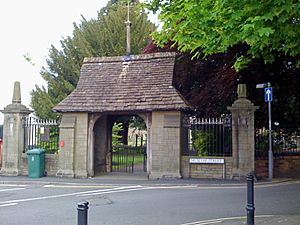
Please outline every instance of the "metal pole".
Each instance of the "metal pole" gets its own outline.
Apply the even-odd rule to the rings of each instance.
[[[255,211],[254,204],[254,182],[253,175],[247,175],[247,208],[246,206],[247,214],[247,225],[254,225],[254,209]]]
[[[269,143],[268,160],[268,168],[269,180],[272,180],[273,176],[273,160],[272,143],[272,129],[271,112],[271,101],[268,101],[268,110],[269,126]]]
[[[78,210],[77,225],[87,225],[88,223],[88,210],[89,206],[88,208],[89,203],[87,202],[80,202],[82,203],[78,203],[77,212]]]

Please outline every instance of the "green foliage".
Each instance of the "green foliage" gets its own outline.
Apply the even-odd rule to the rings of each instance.
[[[61,49],[57,49],[55,46],[51,46],[47,63],[48,67],[41,70],[41,75],[47,83],[48,88],[38,87],[31,92],[31,106],[35,111],[37,116],[41,118],[55,118],[58,116],[52,112],[52,108],[73,91],[77,84],[80,74],[80,70],[84,57],[101,56],[107,56],[124,55],[126,52],[126,28],[124,23],[127,19],[127,9],[124,1],[110,1],[108,5],[99,11],[97,19],[86,20],[83,16],[80,24],[74,24],[73,36],[61,39]],[[139,54],[148,42],[148,36],[156,27],[147,18],[147,14],[136,5],[131,5],[130,10],[130,19],[132,23],[131,32],[131,49],[133,54]]]
[[[55,119],[58,115],[53,113],[52,110],[53,109],[55,100],[51,99],[51,97],[47,90],[43,87],[39,88],[41,87],[36,86],[36,89],[31,91],[31,106],[34,110],[37,117],[42,118]]]
[[[236,55],[236,62],[234,66],[235,70],[240,70],[245,67],[253,58],[262,58],[265,63],[273,63],[275,54],[283,54],[287,56],[297,56],[300,52],[299,38],[300,28],[300,2],[293,0],[275,0],[271,1],[247,0],[236,1],[232,0],[222,0],[218,1],[202,0],[148,0],[144,6],[151,10],[160,13],[159,18],[163,23],[161,31],[155,32],[153,37],[157,44],[162,45],[171,41],[183,52],[190,52],[196,57],[200,56],[205,57],[217,53],[224,53],[229,49],[237,45],[243,45],[247,46],[247,51]]]
[[[135,130],[146,130],[146,125],[144,121],[141,117],[137,116],[133,116],[130,120],[130,125],[129,123],[130,128],[134,129]]]
[[[45,149],[46,153],[50,154],[57,153],[58,153],[59,147],[59,130],[58,126],[55,126],[51,128],[50,126],[49,131],[49,140],[42,140],[41,137],[42,134],[40,132],[40,139],[38,143],[37,142],[37,147],[40,148]]]
[[[208,146],[209,134],[207,132],[200,130],[193,130],[192,134],[192,138],[193,148],[194,149],[198,151],[198,156],[206,156],[208,155],[207,146]]]
[[[32,59],[30,55],[28,54],[30,53],[25,53],[27,54],[23,54],[24,59],[33,66],[35,66],[35,64]]]
[[[286,155],[293,155],[293,154],[297,155],[297,151],[292,151],[290,150],[295,150],[300,147],[297,144],[297,138],[299,135],[300,129],[298,128],[288,128],[284,129],[275,127],[275,130],[273,127],[272,134],[272,149],[275,156]],[[255,135],[255,145],[256,155],[259,157],[267,157],[269,148],[269,133],[267,129],[258,129]]]
[[[58,153],[59,149],[59,127],[55,125],[54,126],[32,127],[30,129],[32,132],[34,128],[35,129],[34,134],[31,138],[32,138],[30,142],[32,142],[30,146],[29,146],[24,150],[26,151],[30,149],[37,148],[44,149],[46,153],[51,154]]]
[[[119,140],[123,137],[120,135],[119,134],[122,129],[123,130],[122,124],[120,123],[114,123],[113,127],[112,128],[112,142],[113,152],[116,148],[116,147],[121,145],[123,143]]]

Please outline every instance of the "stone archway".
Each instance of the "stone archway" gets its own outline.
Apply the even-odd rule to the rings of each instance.
[[[149,113],[140,114],[130,113],[126,113],[121,115],[111,114],[91,114],[89,117],[89,134],[88,141],[89,145],[88,158],[88,176],[96,176],[104,173],[108,173],[113,171],[112,166],[112,148],[112,128],[115,121],[117,117],[124,116],[128,117],[133,116],[137,116],[143,119],[149,131],[151,125],[148,121]],[[126,170],[126,172],[142,172],[139,170],[137,170],[137,165],[133,165],[133,170]],[[146,159],[145,164],[146,162],[145,168],[149,168],[150,162]],[[151,146],[148,143],[151,141],[147,141],[147,146]],[[147,134],[148,139],[149,138],[150,134]],[[125,146],[126,148],[131,147],[129,146]],[[149,148],[146,148],[148,153]],[[137,155],[134,156],[137,157]]]
[[[109,144],[111,135],[108,128],[109,126],[109,122],[106,115],[102,115],[104,116],[99,117],[95,123],[94,125],[93,132],[93,166],[94,174],[95,176],[102,173],[106,172],[110,172],[109,168],[107,164],[107,159],[110,147]]]

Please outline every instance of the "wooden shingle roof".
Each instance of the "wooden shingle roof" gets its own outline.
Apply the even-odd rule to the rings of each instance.
[[[135,55],[120,57],[100,57],[86,58],[83,64],[78,84],[75,90],[66,98],[55,107],[54,110],[60,112],[132,112],[154,111],[163,110],[176,110],[181,111],[189,108],[172,85],[175,59],[175,53],[153,53],[155,54]]]

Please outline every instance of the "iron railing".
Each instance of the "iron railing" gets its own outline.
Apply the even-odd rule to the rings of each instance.
[[[121,146],[113,146],[112,155],[112,172],[126,172],[130,173],[139,172],[146,172],[146,162],[147,160],[146,147],[136,147],[124,145],[119,145]]]
[[[202,118],[190,117],[188,120],[188,129],[187,136],[188,140],[187,145],[188,155],[201,156],[232,156],[232,131],[231,116],[227,115],[219,118]]]
[[[273,156],[276,158],[287,156],[300,156],[300,130],[299,126],[294,128],[275,128],[272,132],[272,146]],[[268,153],[269,147],[268,130],[264,128],[260,128],[255,130],[255,159],[268,158]]]
[[[59,122],[55,120],[45,120],[39,119],[32,117],[28,117],[24,119],[23,127],[24,125],[24,152],[28,151],[28,150],[36,148],[40,148],[44,149],[47,153],[55,153],[58,151],[59,147]]]

